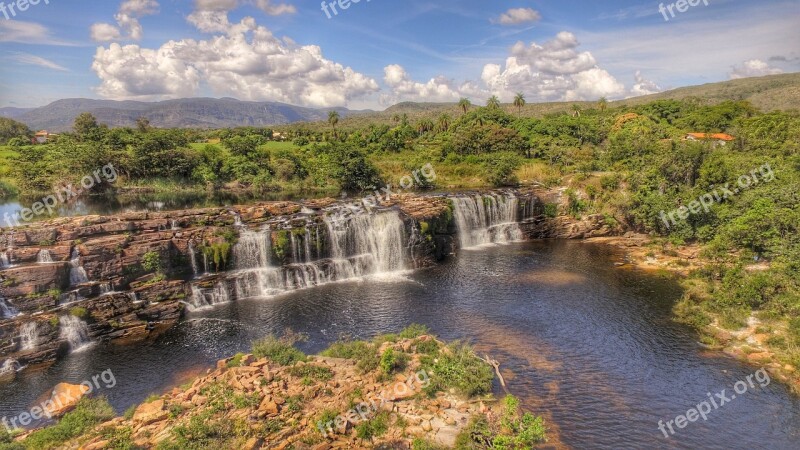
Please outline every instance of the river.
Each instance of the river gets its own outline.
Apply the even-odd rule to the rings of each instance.
[[[796,449],[800,440],[800,401],[776,380],[762,388],[760,384],[722,406],[668,438],[658,429],[658,422],[671,420],[708,398],[707,393],[733,392],[733,385],[759,369],[700,347],[691,330],[670,320],[670,307],[681,294],[676,282],[637,270],[615,267],[622,256],[612,247],[578,242],[538,241],[467,249],[440,266],[373,279],[334,283],[266,298],[242,300],[191,313],[185,321],[152,343],[129,346],[96,345],[70,355],[45,371],[26,374],[11,384],[0,386],[0,415],[13,416],[25,410],[43,393],[60,381],[80,382],[111,368],[117,385],[102,392],[120,413],[153,393],[163,392],[212,366],[216,360],[248,349],[252,340],[287,329],[308,334],[308,340],[298,346],[307,352],[318,352],[343,335],[362,338],[399,330],[412,323],[425,324],[445,340],[463,339],[500,361],[511,392],[521,397],[526,407],[545,416],[551,430],[551,443],[562,448],[636,449],[658,448],[750,449],[755,448]]]

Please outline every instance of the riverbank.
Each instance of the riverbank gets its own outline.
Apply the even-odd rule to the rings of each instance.
[[[764,367],[776,378],[787,384],[795,394],[800,395],[800,374],[797,369],[800,357],[797,347],[790,344],[792,338],[788,332],[789,320],[761,311],[754,311],[745,317],[731,317],[731,311],[713,310],[707,306],[711,295],[721,280],[710,281],[695,274],[714,269],[715,262],[703,256],[702,247],[696,244],[675,246],[662,239],[640,234],[630,233],[623,236],[603,237],[586,239],[586,243],[600,243],[621,249],[625,257],[617,263],[621,269],[632,268],[662,273],[666,276],[675,276],[680,280],[685,292],[681,300],[674,306],[673,311],[676,319],[694,328],[698,334],[698,340],[710,350],[719,351],[757,367]],[[755,273],[768,269],[769,263],[753,263],[744,269]]]
[[[269,337],[253,344],[253,354],[239,354],[218,362],[215,369],[161,396],[151,396],[142,404],[129,410],[124,417],[95,419],[100,423],[77,430],[64,428],[57,433],[44,429],[17,435],[14,441],[19,448],[79,448],[90,450],[117,448],[143,448],[176,449],[185,447],[257,449],[405,448],[422,449],[449,448],[494,448],[498,445],[529,448],[546,441],[546,428],[542,419],[520,409],[518,400],[510,396],[500,400],[491,394],[495,371],[469,348],[457,343],[447,344],[430,335],[424,327],[412,326],[395,335],[379,336],[370,341],[338,342],[318,356],[306,356],[292,346],[295,339],[287,335],[281,338]],[[75,411],[82,412],[93,399],[84,399]]]

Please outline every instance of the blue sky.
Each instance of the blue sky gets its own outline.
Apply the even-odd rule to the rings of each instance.
[[[328,17],[318,0],[48,0],[6,19],[0,12],[0,106],[37,107],[61,98],[80,97],[148,101],[197,96],[232,97],[244,100],[277,101],[315,107],[341,106],[380,109],[399,101],[453,101],[465,96],[482,103],[491,94],[509,102],[515,92],[524,92],[529,101],[592,100],[604,96],[615,99],[683,86],[751,76],[800,71],[800,1],[772,0],[702,0],[680,13],[676,7],[659,12],[660,2],[635,0],[575,1],[379,0],[362,0]],[[8,8],[11,0],[1,0]]]

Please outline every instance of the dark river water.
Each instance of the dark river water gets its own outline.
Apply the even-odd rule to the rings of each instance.
[[[118,384],[103,392],[119,412],[210,367],[216,360],[249,349],[251,341],[287,328],[308,334],[309,340],[299,346],[308,352],[318,352],[342,335],[365,338],[399,330],[412,323],[424,323],[445,340],[464,339],[501,362],[511,392],[521,397],[529,410],[545,416],[551,431],[551,444],[565,448],[620,449],[682,448],[691,449],[800,449],[800,402],[775,380],[764,388],[758,385],[693,423],[666,439],[658,427],[659,420],[667,422],[708,398],[708,393],[733,392],[733,385],[759,369],[701,348],[690,330],[669,320],[670,308],[681,292],[674,282],[634,270],[616,268],[613,263],[621,257],[610,247],[576,242],[533,242],[465,251],[441,266],[409,273],[395,279],[339,283],[267,299],[241,301],[190,315],[186,321],[151,344],[127,347],[97,346],[74,354],[44,372],[27,375],[12,384],[0,387],[0,414],[11,416],[21,412],[59,381],[79,382],[110,368]]]

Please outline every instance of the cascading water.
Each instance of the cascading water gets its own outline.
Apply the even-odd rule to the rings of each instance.
[[[0,269],[2,269],[9,268],[11,265],[9,255],[8,257],[8,252],[3,252],[1,253],[0,254]]]
[[[8,319],[16,317],[20,313],[4,298],[0,296],[0,318],[4,319]]]
[[[70,263],[70,271],[69,275],[70,279],[70,285],[73,286],[88,282],[88,277],[85,270],[82,266],[80,260],[80,254],[77,248],[74,248],[71,255]]]
[[[51,253],[49,250],[43,249],[44,250],[40,250],[37,256],[37,263],[43,264],[47,264],[55,262],[54,261]]]
[[[290,234],[286,237],[293,263],[281,266],[272,262],[272,248],[271,231],[267,229],[259,232],[245,232],[234,250],[236,270],[228,280],[237,298],[270,296],[293,290],[302,289],[338,281],[406,270],[405,226],[397,211],[384,211],[376,214],[366,214],[350,218],[345,224],[338,224],[326,219],[324,224],[308,224],[302,234],[289,230],[282,230],[278,232]],[[321,254],[323,234],[321,228],[325,228],[328,239],[325,243],[329,258]],[[318,259],[312,261],[316,252]],[[313,251],[312,242],[317,251]]]
[[[69,315],[59,317],[60,331],[60,338],[67,341],[69,343],[71,351],[76,351],[85,347],[89,344],[89,334],[88,325],[82,320],[77,317]]]
[[[38,327],[36,322],[28,322],[23,325],[20,330],[20,335],[21,351],[27,351],[34,350],[38,347],[39,343],[39,332]]]
[[[192,285],[192,294],[187,305],[190,311],[194,311],[203,309],[230,302],[231,300],[226,284],[223,282],[218,282],[213,288],[207,289],[202,288],[196,285]]]
[[[188,246],[189,255],[190,259],[190,264],[193,272],[193,276],[196,278],[199,274],[199,270],[197,262],[196,250],[192,241],[189,241]]]
[[[454,217],[458,228],[461,247],[468,248],[490,244],[500,244],[523,240],[523,234],[518,222],[519,210],[519,201],[516,196],[510,195],[488,194],[484,195],[451,197],[454,208]]]
[[[270,233],[268,229],[263,231],[243,231],[240,235],[238,242],[233,251],[234,264],[237,269],[249,269],[267,267],[271,265],[271,250]]]

